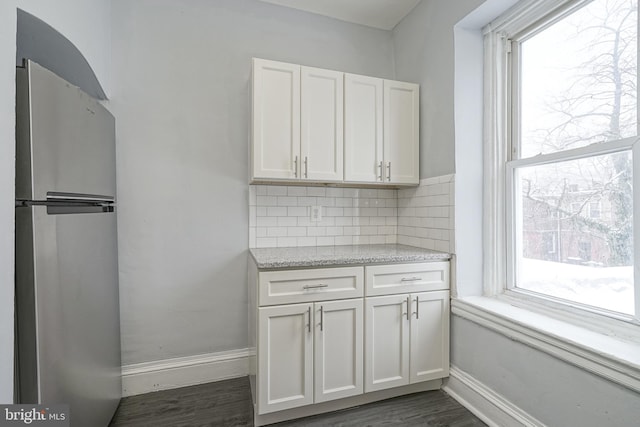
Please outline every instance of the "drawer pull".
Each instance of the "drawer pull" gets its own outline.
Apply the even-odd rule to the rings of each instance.
[[[420,277],[412,277],[410,278],[403,278],[402,277],[401,282],[406,282],[419,281],[423,279]]]
[[[307,285],[303,286],[303,289],[310,289],[325,288],[329,286],[328,284],[319,284],[315,285]]]

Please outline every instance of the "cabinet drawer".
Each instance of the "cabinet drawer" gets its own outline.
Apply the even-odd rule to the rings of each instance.
[[[366,296],[386,295],[401,293],[407,293],[449,289],[449,262],[432,262],[428,263],[392,265],[369,266],[365,267],[366,281]]]
[[[364,274],[363,267],[344,267],[336,268],[260,272],[258,284],[259,288],[259,306],[281,304],[296,303],[362,297],[364,293]]]

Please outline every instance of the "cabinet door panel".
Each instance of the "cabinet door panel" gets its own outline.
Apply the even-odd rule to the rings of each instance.
[[[409,321],[407,317],[408,301],[409,295],[395,295],[389,296],[366,298],[365,329],[365,392],[369,392],[409,384]]]
[[[252,147],[253,179],[267,178],[284,179],[294,179],[299,176],[300,136],[300,65],[276,62],[254,58],[253,67],[253,88],[252,134],[253,142]]]
[[[385,80],[384,85],[384,152],[386,181],[391,183],[406,184],[419,184],[419,86],[415,84]]]
[[[259,384],[258,397],[259,413],[263,414],[296,407],[313,403],[313,355],[312,348],[313,342],[312,333],[313,315],[312,304],[296,304],[263,308],[259,308],[258,367]]]
[[[343,181],[343,85],[344,73],[308,67],[301,67],[302,86],[301,93],[302,98],[301,111],[301,178],[317,181]]]
[[[363,390],[363,299],[315,303],[315,346],[315,377],[315,403],[362,394]]]
[[[411,295],[411,305],[412,309],[411,318],[411,383],[446,377],[449,373],[449,291],[438,291],[436,292],[428,292]]]
[[[383,79],[349,74],[345,74],[345,172],[345,181],[356,182],[366,182],[371,183],[382,182],[384,170],[383,166]]]

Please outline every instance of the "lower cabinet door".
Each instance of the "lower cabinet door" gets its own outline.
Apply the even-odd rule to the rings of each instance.
[[[449,291],[436,291],[411,294],[411,338],[410,343],[411,353],[410,382],[413,383],[445,377],[449,375]]]
[[[315,354],[315,373],[314,378],[316,403],[362,394],[363,387],[363,301],[362,298],[349,300],[318,302],[314,304]]]
[[[288,409],[313,403],[313,304],[293,304],[287,305],[259,308],[258,361],[258,412],[262,414]]]
[[[409,294],[365,298],[365,393],[409,384],[409,331],[410,323],[409,319],[410,301]]]

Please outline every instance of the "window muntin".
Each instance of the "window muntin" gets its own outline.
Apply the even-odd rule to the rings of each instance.
[[[551,16],[536,28],[529,28],[525,36],[511,40],[513,53],[511,62],[512,96],[511,128],[518,131],[512,133],[512,157],[507,163],[507,182],[512,200],[507,203],[510,222],[509,287],[624,314],[637,315],[635,308],[633,233],[633,157],[631,148],[637,133],[637,0],[593,0],[561,17]]]

